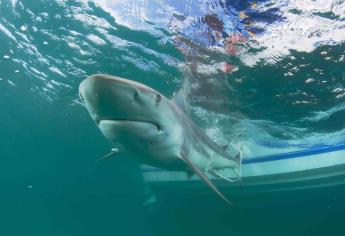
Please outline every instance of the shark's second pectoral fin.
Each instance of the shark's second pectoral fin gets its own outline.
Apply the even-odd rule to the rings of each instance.
[[[107,154],[101,157],[96,159],[95,162],[99,162],[108,158],[116,154],[117,152],[118,154],[118,149],[116,148],[112,148],[110,152]]]
[[[200,168],[193,163],[183,154],[182,153],[182,158],[195,174],[198,175],[201,180],[210,188],[220,197],[225,201],[232,206],[234,206],[232,202],[227,199],[220,191],[211,181]]]

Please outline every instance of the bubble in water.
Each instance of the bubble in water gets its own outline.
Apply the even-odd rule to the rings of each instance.
[[[345,97],[345,93],[341,94],[340,94],[336,96],[337,99],[341,99],[341,98]]]
[[[315,79],[311,78],[307,78],[309,79],[305,80],[305,83],[310,83],[315,82]]]
[[[20,28],[21,31],[25,32],[27,29],[28,28],[24,25],[23,24]]]
[[[8,55],[4,55],[3,58],[5,59],[9,59],[11,57]]]
[[[16,87],[16,84],[11,81],[12,80],[7,80],[8,83],[12,86]]]
[[[335,93],[341,92],[345,89],[341,88],[338,87],[338,88],[333,89],[332,92]]]

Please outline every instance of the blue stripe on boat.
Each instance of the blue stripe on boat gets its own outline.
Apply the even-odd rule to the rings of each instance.
[[[326,146],[299,151],[285,153],[269,155],[243,159],[242,162],[244,164],[248,164],[264,162],[280,160],[285,159],[296,158],[315,155],[325,153],[336,151],[345,150],[345,144],[340,144],[338,145],[330,146]],[[345,159],[345,155],[344,153],[344,157]]]

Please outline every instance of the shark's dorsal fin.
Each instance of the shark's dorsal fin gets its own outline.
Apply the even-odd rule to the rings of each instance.
[[[226,202],[232,206],[234,207],[233,203],[226,198],[220,191],[211,181],[203,172],[203,171],[189,160],[188,157],[183,154],[181,154],[182,156],[182,158],[195,174],[198,175],[201,180],[211,189],[220,197]]]
[[[183,88],[175,92],[175,93],[171,100],[182,110],[187,114],[189,115],[190,114],[190,110],[189,105],[187,100],[187,96]]]

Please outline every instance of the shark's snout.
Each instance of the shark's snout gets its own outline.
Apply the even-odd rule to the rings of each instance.
[[[98,122],[104,119],[125,119],[129,118],[135,114],[136,109],[136,99],[139,93],[136,86],[134,86],[126,80],[116,77],[104,75],[92,75],[84,80],[80,85],[79,90],[80,97],[83,102],[93,118]]]
[[[153,147],[153,143],[156,143],[158,139],[165,131],[167,121],[164,117],[168,116],[169,108],[169,102],[165,97],[155,90],[137,82],[132,81],[113,76],[103,75],[93,75],[83,80],[79,87],[79,93],[80,97],[91,116],[105,136],[115,144],[131,143],[127,146],[135,146],[134,140],[137,140],[138,146],[142,146],[148,148]]]
[[[95,100],[99,99],[100,96],[105,96],[103,95],[111,93],[115,93],[111,95],[113,96],[119,93],[115,90],[120,90],[121,84],[125,84],[121,80],[121,79],[116,77],[104,75],[100,75],[96,74],[88,77],[84,80],[81,83],[79,87],[79,95],[84,103],[95,102]]]
[[[79,86],[79,96],[92,117],[98,125],[103,120],[116,120],[137,121],[151,123],[155,124],[157,127],[161,127],[158,120],[161,112],[160,108],[164,98],[160,93],[140,83],[134,81],[128,80],[113,76],[98,74],[87,77]]]

